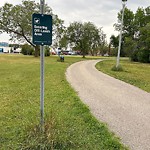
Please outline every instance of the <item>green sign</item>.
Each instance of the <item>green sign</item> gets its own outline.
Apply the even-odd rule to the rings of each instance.
[[[51,45],[52,43],[52,16],[50,15],[34,14],[32,16],[32,35],[33,43],[36,45]]]

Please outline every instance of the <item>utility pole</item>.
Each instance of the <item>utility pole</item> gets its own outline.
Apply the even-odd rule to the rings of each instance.
[[[125,7],[127,0],[122,0],[122,13],[121,26],[120,32],[119,41],[118,52],[117,59],[116,68],[120,67],[119,66],[120,60],[120,52],[121,48],[122,36],[123,23],[124,17],[124,13]]]

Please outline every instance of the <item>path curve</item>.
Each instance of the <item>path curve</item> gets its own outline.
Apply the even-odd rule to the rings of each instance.
[[[78,93],[82,101],[87,105],[88,105],[93,115],[99,120],[104,122],[108,124],[109,128],[118,136],[119,136],[124,144],[130,147],[131,150],[150,150],[150,94],[138,88],[116,79],[105,74],[99,71],[95,68],[95,64],[101,60],[91,60],[89,61],[84,61],[78,62],[72,65],[67,69],[66,76],[68,81],[72,86]]]

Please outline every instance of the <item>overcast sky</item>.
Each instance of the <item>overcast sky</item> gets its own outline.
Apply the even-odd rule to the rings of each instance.
[[[114,31],[114,29],[113,24],[117,22],[117,13],[121,10],[122,6],[122,1],[120,0],[45,0],[46,3],[53,9],[53,13],[58,15],[61,19],[65,21],[65,25],[67,26],[71,23],[75,21],[77,21],[88,22],[88,21],[92,22],[98,27],[104,27],[102,28],[107,37],[108,41],[110,37],[112,34],[118,34],[118,33]],[[127,5],[128,8],[135,12],[136,11],[138,7],[142,7],[146,8],[146,7],[150,6],[150,0],[128,0]],[[3,0],[0,2],[0,6],[3,6],[5,2],[7,2],[15,5],[21,3],[21,0]],[[0,36],[0,43],[1,41],[5,42],[8,42],[9,36],[5,35],[7,34],[3,34],[1,35]],[[35,0],[36,2],[40,2],[40,0]]]

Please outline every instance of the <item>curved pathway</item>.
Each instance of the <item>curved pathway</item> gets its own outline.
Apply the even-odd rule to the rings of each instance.
[[[90,61],[84,61],[76,63],[72,65],[67,69],[66,75],[68,81],[72,86],[78,93],[82,101],[87,105],[88,105],[93,115],[99,120],[104,122],[108,124],[109,128],[118,136],[119,136],[124,144],[130,147],[131,150],[150,150],[150,94],[138,88],[116,79],[98,71],[95,67],[95,65],[99,60],[94,60]]]

